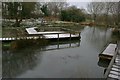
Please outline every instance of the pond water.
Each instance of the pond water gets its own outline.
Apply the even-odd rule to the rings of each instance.
[[[59,44],[50,44],[47,46],[42,47],[38,47],[36,48],[31,46],[31,47],[15,51],[11,51],[10,49],[3,49],[2,55],[3,57],[3,77],[22,78],[102,78],[104,74],[105,64],[98,64],[99,62],[99,58],[98,56],[102,51],[105,47],[106,44],[110,42],[112,38],[111,35],[111,29],[108,29],[96,27],[92,27],[86,26],[81,31],[81,40],[79,41],[70,42],[70,41]]]

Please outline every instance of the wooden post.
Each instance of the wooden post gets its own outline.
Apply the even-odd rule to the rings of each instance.
[[[59,40],[59,32],[58,34],[58,42]]]
[[[78,46],[80,46],[80,41],[79,39]]]
[[[70,34],[70,41],[71,39],[71,32]]]
[[[27,36],[25,36],[26,38],[27,41]]]
[[[79,38],[81,38],[80,33],[79,31]]]
[[[59,49],[59,40],[57,44],[57,49]]]
[[[70,39],[69,47],[71,47],[71,41]]]
[[[41,37],[41,35],[39,35],[39,40]]]

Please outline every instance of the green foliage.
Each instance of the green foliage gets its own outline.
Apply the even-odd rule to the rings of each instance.
[[[82,10],[78,9],[75,7],[70,7],[69,9],[63,10],[61,12],[61,17],[60,17],[62,21],[69,21],[78,22],[85,21],[84,12],[83,14]]]

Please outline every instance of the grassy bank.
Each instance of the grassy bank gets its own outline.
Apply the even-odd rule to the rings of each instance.
[[[85,22],[77,23],[73,22],[59,21],[48,21],[48,22],[42,25],[39,23],[40,24],[36,23],[31,25],[26,25],[24,22],[24,26],[22,23],[21,27],[16,27],[8,26],[11,24],[8,22],[9,23],[7,26],[7,23],[5,23],[3,28],[2,29],[2,37],[13,37],[22,36],[26,36],[27,32],[26,34],[25,28],[28,27],[38,27],[37,31],[57,31],[55,30],[60,31],[60,29],[58,29],[58,27],[63,28],[71,29],[75,31],[79,31],[85,27],[83,26],[87,26],[102,27],[107,27],[105,28],[111,27],[115,27],[113,25],[109,26],[107,26],[104,24],[97,24],[99,23],[95,24],[89,21]]]
[[[24,28],[18,28],[20,29],[16,28],[3,28],[2,31],[2,37],[15,37],[22,36],[26,36],[27,33],[26,32]]]
[[[38,47],[43,46],[44,46],[48,44],[50,42],[44,39],[38,39],[36,40],[32,39],[30,40],[18,40],[10,42],[5,43],[7,42],[2,42],[3,49],[8,48],[10,48],[12,50],[22,49],[27,48],[33,46],[31,47],[35,46],[33,47],[40,46]]]

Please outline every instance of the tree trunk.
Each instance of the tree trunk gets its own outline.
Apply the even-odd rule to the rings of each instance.
[[[16,21],[15,26],[18,27],[20,26],[18,19],[16,19]]]
[[[16,23],[15,21],[14,27],[20,27],[20,22],[21,24],[22,19],[18,20],[18,18],[16,18]]]
[[[106,14],[106,27],[108,27],[108,14]]]
[[[96,14],[93,15],[94,25],[96,22]]]

